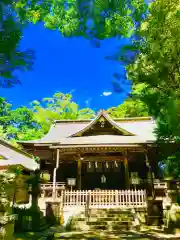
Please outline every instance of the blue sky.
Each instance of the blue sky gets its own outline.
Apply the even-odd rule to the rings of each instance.
[[[46,29],[40,24],[36,25],[29,25],[24,31],[20,47],[23,51],[28,48],[34,49],[36,54],[33,70],[25,73],[18,73],[19,79],[21,80],[22,84],[11,89],[0,89],[0,95],[4,97],[16,107],[24,105],[28,106],[29,102],[36,100],[40,100],[44,97],[51,97],[55,92],[60,91],[65,93],[72,92],[74,100],[82,107],[90,107],[96,110],[103,108],[105,109],[112,106],[116,106],[124,100],[125,94],[114,93],[112,84],[113,76],[115,72],[119,73],[124,71],[123,66],[116,62],[106,60],[104,57],[111,54],[117,50],[119,45],[124,44],[126,40],[109,39],[102,42],[100,48],[97,48],[87,40],[82,38],[65,38],[61,36],[60,32]]]

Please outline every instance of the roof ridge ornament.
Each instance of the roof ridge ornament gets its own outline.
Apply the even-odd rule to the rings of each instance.
[[[96,117],[104,114],[105,112],[105,110],[104,109],[100,109],[98,112]]]

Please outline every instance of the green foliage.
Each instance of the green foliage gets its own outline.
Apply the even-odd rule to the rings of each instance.
[[[180,179],[180,154],[177,150],[177,152],[173,154],[175,155],[168,156],[168,157],[164,159],[166,164],[165,163],[164,170],[164,175],[168,177],[171,176],[176,179]]]
[[[5,225],[6,224],[11,221],[14,220],[14,215],[12,215],[12,209],[11,205],[13,200],[13,194],[15,175],[16,174],[11,171],[2,171],[1,169],[0,174],[0,239],[4,239],[4,237],[6,234],[6,228],[4,227]]]
[[[3,98],[0,98],[0,136],[4,139],[9,141],[18,148],[19,146],[15,140],[28,140],[39,139],[43,137],[48,131],[51,125],[54,120],[67,119],[88,119],[96,117],[94,111],[88,108],[80,109],[77,103],[72,100],[72,95],[60,93],[55,93],[52,97],[43,99],[39,102],[34,100],[31,104],[31,108],[23,107],[18,108],[13,110],[12,106]]]
[[[147,6],[144,0],[134,0],[130,1],[126,0],[122,1],[116,0],[97,0],[93,1],[89,0],[68,0],[64,2],[63,0],[46,0],[42,1],[34,0],[26,1],[28,0],[19,0],[14,4],[14,8],[22,22],[30,21],[35,24],[38,22],[44,22],[44,26],[48,28],[53,30],[58,29],[63,35],[67,37],[76,36],[90,37],[90,35],[98,39],[103,39],[108,37],[119,36],[128,37],[132,35],[136,27],[136,23],[142,19],[143,15],[147,10]],[[91,20],[92,24],[88,26],[88,21]]]
[[[110,115],[110,116],[114,118],[133,117],[138,117],[149,116],[148,108],[146,104],[141,100],[141,95],[144,88],[144,84],[138,84],[133,87],[132,92],[130,97],[126,99],[123,103],[116,107],[109,108],[107,111]]]
[[[0,98],[0,135],[3,139],[8,140],[14,145],[19,146],[15,143],[14,139],[19,140],[23,139],[27,140],[33,137],[38,137],[43,135],[41,134],[40,136],[40,130],[39,130],[41,126],[34,120],[34,116],[32,111],[26,107],[21,107],[16,109],[12,109],[12,105],[7,102],[4,98]]]
[[[19,46],[20,41],[22,37],[22,33],[21,32],[22,26],[16,18],[15,19],[14,13],[13,0],[8,0],[4,1],[1,1],[0,6],[0,88],[3,87],[11,87],[15,84],[19,83],[20,82],[14,72],[16,70],[26,70],[31,69],[33,60],[34,59],[32,50],[22,51],[20,51]]]
[[[15,178],[15,174],[13,173],[2,171],[0,171],[0,211],[2,212],[6,212],[10,207],[11,202],[13,195],[12,188],[13,190],[13,183]]]
[[[167,0],[163,1],[159,0],[152,3],[150,7],[150,13],[147,19],[143,22],[139,31],[144,40],[139,43],[140,52],[137,56],[135,62],[127,67],[128,74],[128,78],[132,80],[134,84],[141,83],[146,83],[146,91],[143,92],[144,100],[148,105],[151,113],[162,122],[166,121],[171,129],[171,137],[177,138],[175,137],[179,135],[179,124],[174,124],[179,122],[179,98],[180,90],[179,60],[180,42],[179,38],[180,34],[179,26],[180,22],[179,7],[176,0],[171,1]]]
[[[107,110],[111,117],[115,118],[132,117],[138,117],[149,116],[147,107],[144,103],[139,100],[127,99],[126,101],[117,107],[113,107]]]
[[[67,231],[71,231],[75,230],[76,225],[76,221],[74,217],[70,217],[67,222],[65,226],[65,230]]]
[[[34,114],[34,119],[40,124],[42,128],[44,133],[47,133],[53,121],[55,120],[70,119],[68,120],[77,119],[86,119],[93,118],[95,115],[94,111],[88,108],[83,109],[79,109],[79,105],[72,100],[72,95],[70,94],[66,94],[59,92],[54,94],[51,98],[43,98],[41,102],[35,101],[32,102],[32,110]]]
[[[168,142],[172,141],[179,142],[180,132],[180,75],[179,67],[180,63],[179,55],[180,53],[180,31],[179,27],[180,23],[180,14],[179,1],[175,0],[157,0],[150,3],[149,14],[145,21],[141,25],[138,33],[141,38],[140,40],[134,42],[134,44],[139,50],[134,62],[127,66],[128,79],[132,80],[133,84],[145,83],[145,87],[142,92],[141,99],[148,107],[149,113],[155,117],[158,125],[157,131],[158,141]],[[179,175],[173,171],[176,165],[178,170],[179,158],[180,157],[175,155],[171,157],[167,156],[164,158],[170,171],[169,174]]]

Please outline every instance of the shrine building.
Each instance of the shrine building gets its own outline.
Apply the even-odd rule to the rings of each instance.
[[[53,123],[48,133],[41,140],[25,141],[21,143],[26,150],[34,154],[40,158],[40,168],[41,174],[47,177],[49,183],[55,184],[62,183],[67,189],[80,190],[87,190],[106,189],[111,190],[134,189],[135,185],[138,189],[143,189],[147,187],[147,179],[154,178],[158,178],[158,169],[156,145],[155,143],[156,139],[154,132],[155,126],[154,120],[150,117],[143,117],[129,118],[113,119],[102,109],[94,120],[58,120]]]

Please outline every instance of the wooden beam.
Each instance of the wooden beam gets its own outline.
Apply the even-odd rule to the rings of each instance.
[[[56,158],[56,168],[59,168],[59,149],[57,149]]]
[[[59,149],[57,149],[56,154],[56,167],[54,168],[53,175],[53,197],[55,200],[56,196],[56,176],[57,170],[59,166]]]
[[[79,155],[77,162],[77,186],[78,190],[81,190],[81,173],[82,163],[81,158]]]
[[[125,152],[124,158],[124,162],[125,176],[126,189],[130,189],[130,183],[129,176],[129,172],[128,159],[127,152]]]

